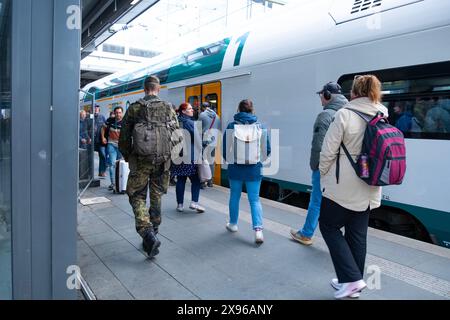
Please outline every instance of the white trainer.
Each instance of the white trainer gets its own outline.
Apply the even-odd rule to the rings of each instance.
[[[255,231],[255,243],[260,244],[262,244],[264,241],[263,233],[262,230],[258,229],[256,230]]]
[[[358,293],[366,287],[366,283],[362,280],[358,280],[358,281],[346,283],[342,283],[340,289],[336,291],[334,295],[336,299],[340,299],[342,298],[349,297],[353,294]]]
[[[205,208],[201,206],[197,203],[196,202],[192,202],[190,206],[188,207],[192,210],[194,210],[198,213],[202,213],[205,212]]]
[[[238,230],[238,226],[235,224],[227,223],[226,225],[226,229],[231,232],[237,232]]]
[[[175,209],[179,212],[183,212],[184,210],[183,204],[178,204],[177,208]]]
[[[342,288],[342,284],[338,282],[338,280],[337,278],[333,278],[330,283],[332,287],[336,290],[340,290]],[[357,292],[352,294],[348,297],[353,298],[359,298],[360,296],[360,292]]]

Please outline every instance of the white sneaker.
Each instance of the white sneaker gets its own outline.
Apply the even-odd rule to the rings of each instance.
[[[237,232],[238,230],[238,226],[235,224],[227,223],[226,225],[226,229],[231,232]]]
[[[256,230],[255,231],[255,243],[260,244],[262,244],[264,241],[263,233],[262,230],[258,229]]]
[[[338,280],[337,278],[333,278],[330,283],[332,287],[336,290],[340,290],[342,288],[342,284],[338,282]],[[359,298],[360,296],[360,292],[357,292],[352,294],[348,297],[353,298]]]
[[[178,204],[177,208],[175,209],[179,212],[183,212],[184,210],[183,204]]]
[[[358,280],[358,281],[340,284],[341,288],[340,289],[336,291],[334,295],[336,299],[340,299],[342,298],[349,297],[353,294],[358,293],[363,289],[366,287],[366,283],[362,280]]]
[[[205,212],[205,208],[199,205],[198,203],[192,202],[190,206],[188,207],[192,210],[194,210],[198,213],[202,213]]]

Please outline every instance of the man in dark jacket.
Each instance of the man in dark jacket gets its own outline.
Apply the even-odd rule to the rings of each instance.
[[[293,239],[305,245],[313,244],[312,237],[318,224],[322,196],[320,182],[319,162],[323,141],[326,133],[333,119],[336,112],[349,102],[342,94],[341,88],[338,83],[330,82],[325,85],[321,91],[317,92],[320,96],[321,102],[324,110],[317,116],[313,129],[313,135],[310,160],[310,165],[312,172],[312,191],[310,198],[306,220],[304,226],[298,230],[291,229],[290,234]]]

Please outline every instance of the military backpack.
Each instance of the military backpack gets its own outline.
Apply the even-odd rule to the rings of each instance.
[[[137,102],[142,105],[138,122],[134,126],[132,135],[133,143],[133,153],[139,156],[144,157],[153,163],[157,164],[165,162],[170,158],[172,149],[174,145],[172,139],[172,134],[177,128],[176,121],[173,119],[170,105],[155,97],[149,100],[142,99]]]

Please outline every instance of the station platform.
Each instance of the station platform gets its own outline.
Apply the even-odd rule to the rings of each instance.
[[[218,186],[201,191],[200,202],[206,209],[206,213],[198,214],[186,208],[190,201],[190,185],[186,186],[185,213],[176,212],[175,188],[171,187],[163,199],[163,218],[158,239],[162,242],[159,255],[149,260],[142,248],[142,241],[134,228],[134,217],[127,195],[114,194],[107,190],[109,179],[103,179],[99,188],[89,188],[82,198],[106,197],[108,202],[90,205],[78,204],[78,262],[84,279],[97,299],[229,300],[276,300],[280,299],[333,300],[334,289],[329,284],[335,274],[328,250],[318,229],[312,246],[306,247],[290,239],[289,231],[291,227],[297,228],[303,224],[306,216],[306,210],[262,198],[264,217],[264,244],[256,246],[251,225],[250,210],[246,194],[242,194],[238,233],[229,233],[225,227],[228,217],[229,190]],[[370,228],[368,238],[368,249],[366,265],[368,288],[363,291],[359,300],[450,300],[450,250],[441,247]],[[379,283],[373,270],[379,270]]]

